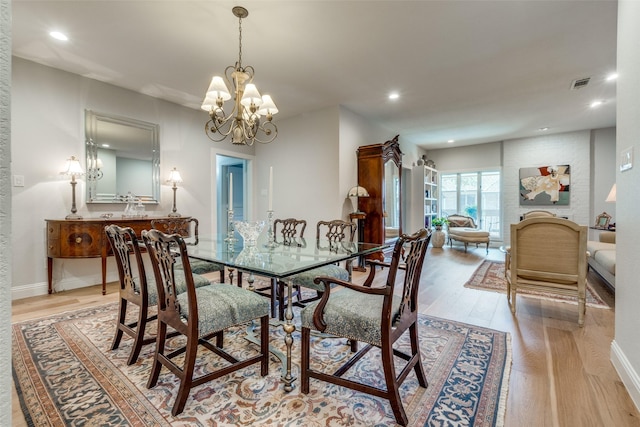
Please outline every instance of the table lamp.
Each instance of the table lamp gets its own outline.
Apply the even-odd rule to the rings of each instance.
[[[358,204],[358,199],[361,197],[368,197],[370,196],[368,192],[364,187],[358,186],[354,186],[349,190],[348,195],[349,198],[352,198],[352,205],[353,203],[353,198],[355,198],[354,213],[359,213]]]
[[[77,214],[76,203],[76,183],[77,185],[76,177],[84,174],[79,161],[75,156],[70,156],[72,157],[66,161],[65,167],[61,174],[71,176],[72,196],[72,202],[71,213],[66,216],[65,219],[82,219],[81,215]]]
[[[167,180],[168,183],[172,183],[173,197],[173,203],[172,212],[167,215],[170,217],[181,217],[181,214],[177,213],[176,202],[176,198],[177,184],[183,181],[180,174],[178,170],[174,167],[171,171],[168,179]]]

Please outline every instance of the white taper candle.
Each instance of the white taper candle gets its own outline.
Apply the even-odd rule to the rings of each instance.
[[[271,165],[269,175],[268,201],[268,210],[271,211],[273,210],[273,168]]]
[[[233,210],[233,177],[231,173],[229,175],[229,210]]]

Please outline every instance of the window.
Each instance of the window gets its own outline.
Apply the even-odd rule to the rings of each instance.
[[[446,173],[441,174],[441,201],[442,217],[458,213],[472,217],[481,229],[489,231],[492,238],[502,238],[500,219],[501,215],[501,173],[497,171],[480,171],[476,172]]]

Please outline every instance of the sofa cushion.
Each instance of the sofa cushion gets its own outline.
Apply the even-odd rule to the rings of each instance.
[[[456,227],[448,230],[449,238],[457,240],[461,240],[473,243],[479,242],[484,243],[488,241],[490,235],[488,231],[465,227]]]
[[[587,244],[587,250],[590,254],[591,257],[594,257],[597,252],[602,250],[615,251],[616,245],[612,243],[606,243],[598,241],[588,241]]]
[[[600,266],[613,275],[615,275],[616,254],[615,249],[615,244],[614,249],[604,250],[598,250],[593,256],[595,260]]]

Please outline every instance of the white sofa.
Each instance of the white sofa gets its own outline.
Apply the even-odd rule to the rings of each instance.
[[[587,241],[587,250],[589,253],[588,263],[590,268],[591,268],[596,272],[613,288],[615,288],[615,273],[616,257],[615,232],[607,231],[600,232],[598,241]]]

